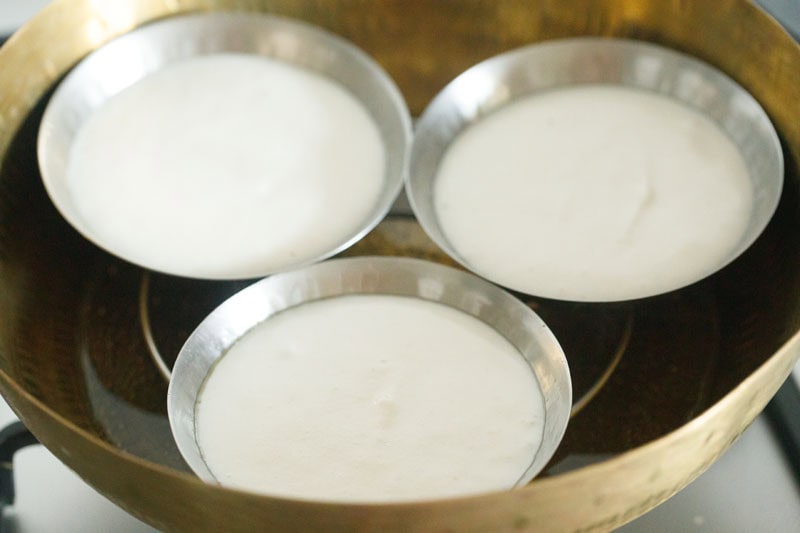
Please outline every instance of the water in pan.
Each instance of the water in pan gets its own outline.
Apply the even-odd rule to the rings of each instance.
[[[686,293],[641,307],[635,304],[596,305],[537,300],[527,302],[543,317],[558,336],[570,360],[576,400],[575,415],[555,462],[564,462],[570,455],[602,457],[635,447],[683,424],[707,405],[712,390],[720,339],[713,297],[703,290]],[[88,384],[106,383],[106,388],[90,387],[89,401],[106,437],[124,449],[161,462],[168,458],[139,437],[144,430],[169,438],[163,403],[167,380],[158,372],[151,350],[155,347],[163,358],[165,368],[170,368],[181,344],[203,316],[245,283],[196,281],[150,274],[148,291],[141,291],[143,271],[101,256],[84,304],[83,368]],[[422,230],[412,219],[400,217],[387,220],[350,254],[395,253],[442,257],[429,241],[420,249]],[[149,346],[139,318],[143,298],[148,317],[152,342]],[[154,414],[156,419],[145,420],[110,404],[120,404]],[[652,345],[653,337],[665,328],[670,332],[660,344]],[[128,363],[124,365],[107,354],[109,346],[118,350],[116,356]],[[619,425],[618,415],[625,412],[630,420]],[[661,383],[641,376],[663,375]],[[119,423],[115,417],[123,413],[127,423]]]
[[[577,304],[541,299],[528,300],[560,339],[571,365],[577,400],[594,395],[572,419],[563,443],[545,475],[580,466],[585,458],[598,459],[634,448],[676,429],[731,390],[767,358],[799,326],[800,254],[792,230],[799,222],[797,175],[788,175],[784,199],[768,230],[745,255],[715,276],[678,292],[643,300],[613,304]],[[166,382],[153,361],[138,317],[143,270],[113,258],[84,240],[62,220],[48,200],[39,179],[34,148],[41,106],[15,136],[0,173],[0,368],[48,406],[87,431],[135,455],[176,468],[185,468],[172,443],[166,421]],[[164,353],[174,352],[200,317],[242,286],[195,282],[160,276],[152,279],[151,291],[162,290],[160,304],[150,306],[154,337]],[[397,218],[386,221],[348,254],[406,254],[443,259],[441,254],[423,235],[413,219]],[[605,383],[599,390],[590,391],[596,383]]]

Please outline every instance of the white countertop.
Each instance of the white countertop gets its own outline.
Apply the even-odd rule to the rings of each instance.
[[[8,35],[30,18],[34,14],[49,4],[51,0],[0,0],[0,35]]]

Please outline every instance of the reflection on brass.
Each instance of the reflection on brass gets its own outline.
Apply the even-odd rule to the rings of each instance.
[[[573,417],[585,408],[603,388],[619,364],[628,346],[632,332],[632,318],[630,315],[625,324],[623,332],[619,344],[611,355],[610,363],[590,389],[574,401],[571,413]]]
[[[754,419],[787,376],[800,352],[800,186],[800,48],[774,21],[748,0],[684,1],[644,0],[193,0],[56,0],[0,48],[0,362],[0,390],[24,422],[49,449],[102,493],[138,517],[162,530],[386,530],[474,531],[479,530],[604,531],[631,520],[680,490],[713,462]],[[264,10],[307,20],[347,37],[373,55],[396,80],[415,114],[452,78],[471,65],[513,47],[547,39],[580,35],[609,35],[653,41],[695,55],[728,73],[763,104],[781,136],[786,156],[786,177],[782,202],[770,226],[749,251],[713,277],[679,292],[613,307],[584,308],[588,316],[632,313],[635,319],[625,355],[595,398],[572,420],[561,455],[606,454],[611,458],[587,467],[547,471],[524,489],[463,499],[402,505],[350,506],[284,500],[237,492],[205,484],[172,465],[145,460],[137,447],[151,445],[147,435],[124,435],[125,419],[119,419],[113,434],[93,412],[98,400],[86,386],[80,353],[92,362],[97,386],[155,416],[163,416],[163,379],[153,367],[136,320],[140,270],[109,257],[77,236],[52,208],[39,182],[34,145],[42,96],[81,57],[114,36],[150,20],[185,11],[216,8]],[[570,310],[554,306],[554,317]],[[100,281],[104,291],[87,292]]]
[[[151,274],[146,272],[142,275],[138,300],[139,304],[139,319],[142,332],[146,345],[155,365],[168,382],[171,375],[171,369],[166,364],[164,358],[161,354],[154,338],[150,318],[148,300]]]

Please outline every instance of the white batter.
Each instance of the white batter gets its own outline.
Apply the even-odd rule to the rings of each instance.
[[[378,128],[361,104],[341,86],[317,74],[267,58],[242,54],[219,54],[180,61],[149,76],[107,101],[78,132],[69,159],[67,178],[75,207],[93,236],[118,255],[159,270],[197,277],[245,277],[258,275],[316,257],[344,241],[362,226],[376,201],[384,179],[384,149]]]
[[[674,289],[714,271],[738,243],[746,227],[753,202],[752,185],[744,161],[731,140],[706,117],[661,95],[619,87],[585,86],[532,95],[505,106],[462,132],[447,151],[436,178],[434,203],[441,226],[449,241],[474,270],[501,284],[531,294],[563,299],[596,301],[635,298]]]
[[[214,367],[201,393],[197,407],[196,429],[199,445],[209,468],[223,484],[275,495],[317,500],[373,502],[429,499],[512,488],[529,466],[541,442],[544,422],[543,402],[539,386],[527,362],[504,337],[477,319],[446,306],[414,298],[374,295],[351,295],[313,302],[280,313],[263,322],[235,344]]]

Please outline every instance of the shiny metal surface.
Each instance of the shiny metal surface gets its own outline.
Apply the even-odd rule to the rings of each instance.
[[[434,186],[440,162],[450,144],[463,130],[493,111],[517,98],[541,91],[587,84],[612,84],[652,91],[672,98],[708,116],[734,141],[744,158],[753,183],[754,206],[745,232],[731,253],[711,270],[704,272],[684,285],[670,287],[661,292],[667,292],[695,282],[726,266],[748,248],[763,231],[777,208],[783,185],[783,155],[777,133],[760,104],[743,88],[722,72],[694,58],[660,46],[633,40],[585,37],[545,42],[517,49],[489,59],[471,68],[449,83],[433,100],[417,121],[406,187],[406,191],[416,217],[429,235],[447,253],[465,267],[474,270],[448,240],[439,223],[434,206]],[[645,292],[608,299],[612,301],[652,296],[657,293]],[[476,272],[494,282],[492,272]],[[557,294],[544,292],[535,296],[558,298]],[[581,294],[569,300],[584,301]]]
[[[528,362],[541,388],[545,402],[545,423],[543,440],[537,453],[516,485],[524,486],[543,469],[555,452],[565,432],[572,405],[571,381],[567,361],[556,339],[544,323],[531,309],[509,294],[476,276],[443,265],[411,258],[391,257],[358,257],[332,260],[291,272],[277,274],[254,284],[233,296],[211,313],[191,335],[180,352],[175,364],[167,395],[167,407],[172,431],[182,455],[194,472],[205,481],[217,482],[205,463],[195,436],[195,409],[201,388],[214,363],[245,333],[277,312],[315,300],[349,294],[382,294],[413,297],[436,302],[455,308],[487,323],[509,340]]]
[[[174,62],[193,56],[227,52],[255,54],[287,62],[321,74],[341,84],[360,100],[378,125],[386,151],[386,166],[382,189],[375,205],[356,231],[342,237],[334,247],[317,257],[302,257],[278,267],[266,268],[255,264],[226,273],[166,271],[171,274],[212,279],[247,279],[315,262],[340,252],[359,240],[386,215],[402,187],[411,137],[410,116],[403,97],[388,74],[364,52],[338,36],[302,22],[264,14],[208,13],[186,15],[152,23],[116,39],[93,52],[71,71],[54,93],[45,112],[39,134],[38,149],[42,178],[51,199],[68,222],[87,238],[112,253],[141,266],[164,271],[159,264],[143,264],[142,258],[125,255],[115,242],[104,242],[84,221],[76,209],[66,183],[65,175],[72,144],[77,133],[89,116],[110,98],[148,75]],[[181,199],[175,198],[175,206],[180,205]]]

